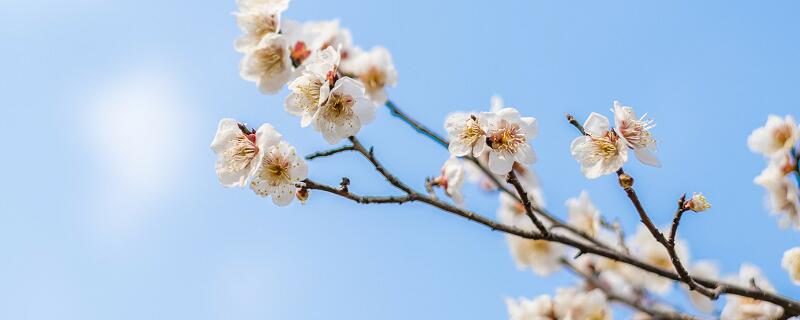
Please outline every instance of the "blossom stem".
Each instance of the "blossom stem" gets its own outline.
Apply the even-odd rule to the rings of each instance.
[[[587,135],[583,126],[570,114],[566,114],[566,118],[568,122],[576,128],[581,134],[582,135]]]
[[[549,236],[549,231],[539,219],[535,216],[533,211],[531,202],[526,192],[521,184],[518,179],[513,169],[508,173],[507,182],[514,186],[522,201],[523,207],[525,208],[526,214],[539,230],[545,238]]]

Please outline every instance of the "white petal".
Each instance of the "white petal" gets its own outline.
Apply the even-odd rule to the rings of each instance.
[[[652,151],[644,148],[634,149],[634,153],[637,159],[643,163],[657,168],[661,168],[661,164],[659,160]]]
[[[530,145],[526,143],[520,145],[517,151],[514,156],[517,162],[524,164],[530,164],[536,161],[536,155],[534,151]]]
[[[272,200],[275,205],[281,206],[285,206],[289,204],[293,200],[295,193],[296,189],[294,185],[290,184],[284,184],[276,187],[273,191],[272,196]]]
[[[610,124],[608,118],[598,113],[592,112],[585,122],[583,126],[586,133],[596,136],[603,136],[609,128]]]
[[[511,171],[514,161],[513,159],[506,157],[499,152],[494,151],[490,151],[489,156],[489,160],[488,164],[491,171],[496,174],[503,175],[507,174]]]
[[[256,132],[256,143],[261,151],[266,150],[268,147],[276,145],[280,142],[282,136],[271,124],[265,123],[258,128]]]

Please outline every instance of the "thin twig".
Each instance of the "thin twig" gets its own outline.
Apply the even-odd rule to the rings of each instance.
[[[447,139],[437,134],[436,133],[407,115],[394,104],[391,100],[387,100],[385,104],[388,109],[390,110],[392,115],[402,120],[414,128],[418,132],[426,136],[435,141],[444,147],[448,147],[449,143],[448,143]]]
[[[586,135],[586,133],[584,127],[570,114],[566,114],[567,121],[577,129],[581,134],[582,135]]]
[[[408,194],[412,194],[416,193],[414,190],[405,184],[383,167],[374,155],[371,147],[368,151],[360,142],[355,136],[351,136],[349,139],[353,145],[354,149],[363,155],[367,159],[371,162],[373,166],[389,183]]]
[[[330,156],[333,155],[340,153],[340,152],[351,151],[355,150],[354,146],[350,145],[346,145],[348,146],[343,146],[336,148],[317,152],[310,154],[306,156],[305,157],[306,160],[312,160],[317,158]]]
[[[560,263],[576,275],[584,279],[590,286],[603,291],[609,301],[615,301],[621,303],[641,312],[645,313],[652,317],[652,319],[697,319],[689,315],[667,310],[659,310],[656,308],[648,306],[638,299],[616,293],[613,288],[604,283],[596,274],[590,274],[583,272],[568,260],[564,258],[561,258]]]
[[[620,184],[623,188],[636,209],[641,221],[646,227],[652,235],[667,251],[671,261],[675,269],[683,282],[688,286],[690,290],[695,290],[708,297],[715,300],[718,298],[719,294],[702,286],[697,284],[687,271],[676,251],[674,240],[680,218],[684,210],[683,206],[685,199],[685,195],[679,203],[678,212],[672,226],[673,230],[670,234],[670,240],[667,239],[660,230],[656,227],[643,207],[636,193],[633,188],[633,178],[627,174],[620,168],[617,172],[619,178]]]
[[[315,182],[309,179],[303,180],[303,186],[309,189],[323,191],[338,195],[356,202],[360,204],[385,203],[394,203],[401,204],[417,200],[417,196],[413,194],[402,196],[360,196],[349,192],[349,191],[342,188],[337,188]]]
[[[544,237],[549,237],[549,231],[539,219],[535,216],[533,211],[531,202],[526,192],[523,187],[520,183],[513,169],[508,173],[507,182],[513,185],[522,200],[523,207],[525,208],[526,214],[529,218],[537,227]]]

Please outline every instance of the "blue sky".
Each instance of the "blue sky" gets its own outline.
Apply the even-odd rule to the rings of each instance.
[[[567,272],[544,279],[516,269],[500,234],[421,205],[361,206],[315,192],[309,204],[278,208],[247,190],[230,190],[217,185],[209,144],[220,117],[234,117],[255,125],[269,121],[304,154],[329,147],[317,132],[299,127],[298,120],[282,111],[284,93],[267,97],[237,75],[240,56],[232,47],[238,32],[233,16],[235,1],[136,0],[101,1],[7,0],[0,3],[0,97],[0,130],[5,138],[2,165],[6,182],[0,188],[0,319],[434,319],[439,318],[488,319],[505,317],[504,297],[535,296],[575,282]],[[783,250],[800,244],[797,232],[779,229],[763,205],[763,191],[751,182],[765,163],[746,148],[746,136],[772,113],[798,115],[800,69],[796,2],[665,1],[553,2],[341,1],[294,1],[284,17],[297,20],[340,18],[362,48],[380,44],[392,51],[400,82],[389,94],[402,108],[438,130],[450,111],[486,108],[493,93],[540,121],[541,134],[532,144],[541,158],[536,164],[550,209],[563,215],[564,201],[586,189],[606,217],[619,217],[631,233],[637,225],[633,209],[611,176],[587,182],[568,151],[575,132],[562,118],[567,111],[583,119],[592,111],[607,112],[615,98],[655,118],[663,169],[653,169],[631,161],[625,169],[637,179],[637,191],[658,224],[667,224],[679,193],[702,190],[715,206],[706,213],[686,216],[680,234],[691,243],[692,258],[714,259],[730,274],[745,260],[760,265],[777,288],[786,295],[800,298],[800,287],[792,285],[779,265]],[[414,185],[436,172],[448,154],[381,110],[375,123],[361,131],[360,140],[373,146],[387,167]],[[378,194],[394,192],[361,158],[347,154],[310,163],[311,178],[331,184],[348,175],[356,192]],[[467,187],[467,204],[475,210],[494,217],[496,199]]]

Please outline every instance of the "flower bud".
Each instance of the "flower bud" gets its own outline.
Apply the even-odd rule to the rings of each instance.
[[[684,206],[687,209],[696,212],[701,212],[711,208],[711,204],[707,201],[706,197],[701,194],[703,193],[693,193],[692,198],[687,201]]]
[[[309,191],[307,188],[303,187],[297,189],[296,194],[297,199],[302,203],[300,204],[305,204],[309,197]]]

